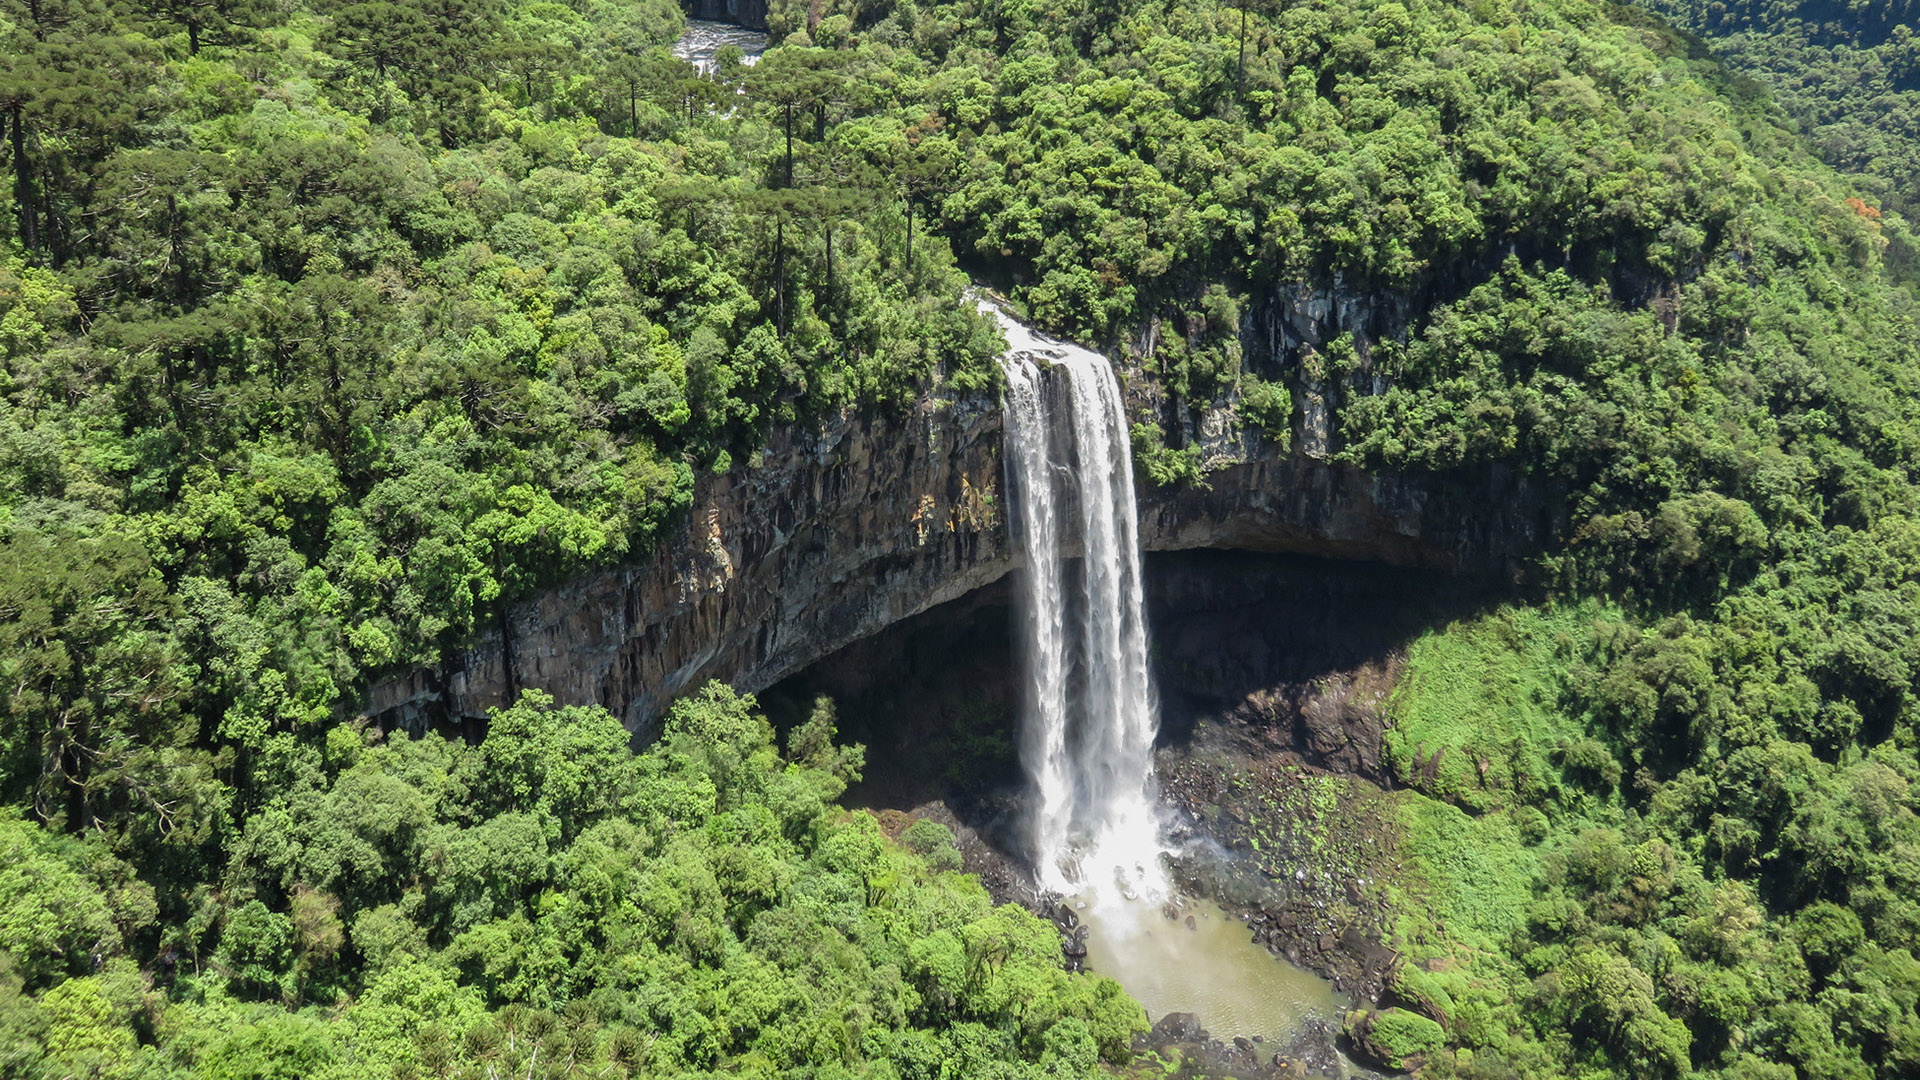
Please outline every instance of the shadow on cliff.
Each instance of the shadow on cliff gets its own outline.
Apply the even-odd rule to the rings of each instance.
[[[1481,582],[1376,563],[1227,551],[1150,553],[1145,572],[1153,665],[1161,702],[1161,745],[1183,747],[1202,723],[1220,723],[1270,748],[1290,748],[1306,764],[1391,785],[1379,758],[1386,706],[1406,645],[1422,631],[1497,604],[1505,595]],[[1016,733],[1024,677],[1014,645],[1016,578],[1011,576],[841,650],[763,692],[760,699],[783,730],[804,718],[818,694],[835,699],[842,737],[869,747],[865,779],[847,794],[848,806],[907,809],[943,800],[959,819],[993,837],[1022,797]]]
[[[909,808],[942,798],[957,805],[1018,787],[1020,776],[1015,748],[1022,675],[1012,646],[1013,580],[1009,576],[846,647],[762,692],[758,697],[781,732],[807,717],[817,696],[825,694],[836,702],[841,741],[863,743],[869,748],[864,779],[842,799],[849,806]]]

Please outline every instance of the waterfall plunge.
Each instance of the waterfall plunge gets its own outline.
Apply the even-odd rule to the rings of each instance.
[[[1116,377],[1103,356],[1039,336],[983,301],[1007,334],[1005,432],[1015,526],[1027,569],[1022,599],[1023,643],[1030,667],[1021,752],[1037,794],[1031,833],[1032,855],[1043,886],[1062,892],[1117,890],[1121,897],[1161,898],[1165,895],[1151,758],[1158,716],[1148,671],[1137,519],[1127,427]],[[1076,572],[1062,556],[1062,545],[1076,539],[1082,552]]]

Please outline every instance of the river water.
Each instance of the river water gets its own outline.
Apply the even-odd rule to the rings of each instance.
[[[688,19],[682,35],[671,48],[673,55],[692,62],[703,74],[711,74],[716,68],[715,56],[726,45],[735,45],[743,51],[745,64],[751,65],[757,62],[767,46],[767,33],[727,23],[700,19]]]
[[[1282,1045],[1313,1015],[1339,1028],[1346,1004],[1327,981],[1273,956],[1253,941],[1250,928],[1211,902],[1194,902],[1185,909],[1193,925],[1184,918],[1168,919],[1160,908],[1142,901],[1082,893],[1067,900],[1088,927],[1086,967],[1115,979],[1144,1006],[1151,1021],[1173,1012],[1193,1012],[1214,1038],[1257,1037]]]

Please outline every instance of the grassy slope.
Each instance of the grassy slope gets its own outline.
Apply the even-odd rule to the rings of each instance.
[[[1508,988],[1525,979],[1512,953],[1543,875],[1543,859],[1558,840],[1576,833],[1599,808],[1562,781],[1561,748],[1587,735],[1584,724],[1561,708],[1567,657],[1577,643],[1590,636],[1594,607],[1509,607],[1432,629],[1410,647],[1406,669],[1390,705],[1391,725],[1384,740],[1395,776],[1410,787],[1391,796],[1401,829],[1402,875],[1388,886],[1398,946],[1408,959],[1397,990],[1439,1014],[1470,1044],[1502,1048],[1526,1025]]]

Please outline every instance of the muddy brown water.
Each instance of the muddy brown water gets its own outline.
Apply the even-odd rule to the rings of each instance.
[[[1285,1043],[1310,1016],[1319,1016],[1337,1029],[1348,1004],[1327,981],[1271,955],[1264,946],[1253,943],[1251,928],[1209,901],[1187,901],[1182,918],[1169,919],[1157,903],[1088,891],[1067,899],[1077,915],[1089,926],[1087,968],[1115,979],[1145,1007],[1152,1022],[1172,1012],[1193,1012],[1214,1039],[1260,1036],[1267,1043]]]

